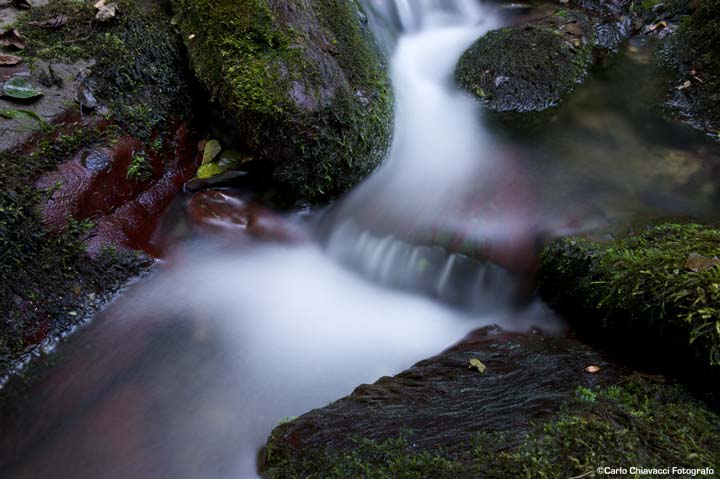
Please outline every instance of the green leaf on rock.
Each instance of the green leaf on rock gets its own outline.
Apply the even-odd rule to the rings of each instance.
[[[7,109],[5,110],[0,110],[0,116],[7,119],[11,119],[32,118],[36,120],[42,124],[46,123],[38,114],[32,111],[28,110]]]
[[[197,172],[197,177],[201,179],[205,179],[210,178],[219,174],[223,173],[225,170],[220,166],[216,163],[212,162],[210,163],[201,165]]]
[[[213,161],[220,152],[222,148],[218,140],[211,140],[206,143],[203,154],[203,158],[202,165],[205,165]]]
[[[23,77],[13,77],[5,82],[3,86],[3,91],[6,96],[17,99],[33,99],[45,95],[42,91],[32,86],[32,85],[28,79]]]

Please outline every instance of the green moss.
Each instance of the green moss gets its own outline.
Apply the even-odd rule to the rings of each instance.
[[[693,224],[688,225],[666,224],[647,229],[607,243],[599,243],[580,238],[570,238],[558,240],[546,248],[542,255],[540,277],[542,295],[562,310],[571,309],[586,322],[596,322],[598,327],[615,331],[645,330],[649,333],[670,338],[682,338],[712,364],[720,364],[720,268],[712,267],[696,272],[686,266],[690,254],[695,253],[710,258],[720,255],[720,230]]]
[[[580,12],[569,10],[560,10],[552,17],[518,27],[503,28],[489,32],[472,45],[460,58],[455,75],[459,86],[474,94],[492,110],[502,112],[523,112],[543,110],[556,105],[583,79],[592,60],[591,49],[593,34],[588,18]],[[571,32],[565,30],[566,24],[579,26]]]
[[[586,390],[582,396],[567,399],[559,412],[544,423],[534,424],[533,431],[509,448],[498,449],[497,444],[507,444],[504,432],[482,432],[459,453],[450,456],[441,450],[418,451],[404,438],[392,438],[377,442],[358,438],[352,451],[338,451],[330,449],[296,450],[281,441],[282,426],[275,430],[268,443],[267,471],[270,478],[320,478],[467,479],[481,477],[535,477],[540,478],[575,477],[594,471],[600,466],[622,466],[659,467],[673,465],[688,467],[720,467],[720,418],[676,386],[654,384],[634,375],[623,384],[600,390]],[[584,399],[591,394],[593,401]]]
[[[95,12],[91,3],[71,0],[55,0],[44,6],[34,8],[22,15],[18,26],[27,40],[28,47],[22,53],[31,65],[38,60],[71,63],[81,60],[95,60],[91,77],[96,85],[95,94],[111,111],[103,114],[106,121],[112,119],[112,126],[99,128],[67,123],[56,126],[43,125],[41,131],[27,144],[13,151],[0,151],[0,277],[13,279],[0,282],[0,377],[4,375],[16,361],[33,350],[41,340],[61,332],[78,323],[94,304],[119,287],[132,275],[147,267],[147,262],[137,253],[105,249],[92,261],[86,254],[86,241],[92,229],[91,222],[68,218],[67,226],[58,233],[52,232],[45,227],[39,206],[46,202],[52,191],[37,191],[33,186],[38,176],[72,157],[79,149],[111,143],[122,132],[150,142],[153,130],[158,132],[157,141],[151,144],[153,151],[162,149],[162,133],[166,118],[182,110],[188,104],[179,44],[161,7],[153,6],[147,11],[133,0],[118,0],[118,18],[108,23],[92,22]],[[143,153],[135,154],[127,175],[140,181],[148,176],[149,163]],[[55,30],[42,28],[30,24],[54,18],[60,14],[68,17],[67,25]],[[68,111],[68,118],[78,112]]]
[[[71,63],[80,60],[95,60],[91,70],[98,86],[96,96],[111,108],[113,119],[128,133],[144,140],[149,139],[153,130],[160,126],[170,112],[183,108],[189,103],[184,78],[184,65],[178,40],[171,30],[167,16],[158,5],[147,13],[133,0],[119,0],[117,20],[104,23],[93,21],[95,10],[91,3],[68,0],[57,0],[29,11],[20,19],[19,27],[28,41],[28,47],[23,53],[30,62],[41,59]],[[30,22],[42,22],[59,15],[68,16],[68,23],[61,29],[48,29],[35,26]]]
[[[388,79],[383,69],[383,62],[367,31],[360,27],[355,3],[326,0],[314,0],[308,4],[294,0],[272,8],[267,0],[174,0],[173,4],[198,78],[223,107],[243,137],[244,147],[256,157],[276,165],[275,178],[293,189],[298,196],[314,202],[335,195],[354,185],[376,167],[388,146],[392,104]],[[339,64],[340,74],[327,64],[335,61]]]
[[[153,176],[153,171],[148,159],[143,151],[134,152],[132,158],[131,163],[128,168],[126,175],[127,178],[142,182],[148,181]]]
[[[67,227],[57,234],[51,233],[44,225],[38,206],[51,192],[36,191],[31,180],[41,172],[48,170],[70,157],[76,150],[105,140],[112,132],[74,126],[62,131],[49,131],[34,143],[32,153],[0,152],[0,277],[13,279],[0,282],[0,376],[6,373],[19,358],[38,343],[43,338],[61,331],[81,320],[88,293],[99,297],[116,288],[128,277],[138,271],[140,262],[136,254],[104,251],[96,261],[87,261],[85,241],[92,227],[90,222],[78,222],[69,217]]]

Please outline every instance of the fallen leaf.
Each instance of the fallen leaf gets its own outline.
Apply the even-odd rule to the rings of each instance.
[[[107,22],[115,18],[117,11],[117,3],[109,3],[101,6],[98,10],[95,16],[95,20],[102,22]]]
[[[188,36],[188,40],[193,40],[196,36],[196,34],[191,34]]]
[[[676,87],[677,90],[683,90],[690,87],[691,86],[691,82],[688,80],[683,83],[683,84]]]
[[[667,27],[667,22],[665,21],[661,21],[647,27],[647,31],[652,32],[656,30],[662,29]]]
[[[95,9],[99,9],[103,7],[107,2],[107,0],[100,0],[93,5]]]
[[[221,153],[217,161],[218,165],[225,170],[231,169],[235,169],[240,167],[244,164],[248,162],[254,160],[252,156],[245,154],[237,150],[230,149]]]
[[[212,162],[210,163],[204,164],[199,167],[196,174],[198,178],[202,179],[206,179],[220,174],[224,172],[223,168],[216,163]]]
[[[600,367],[599,367],[595,365],[588,365],[585,369],[586,372],[589,373],[594,374],[600,371]]]
[[[21,9],[31,9],[32,5],[29,0],[13,0],[13,3],[16,8]]]
[[[0,53],[0,66],[12,66],[16,65],[22,61],[22,58],[17,56],[6,54]]]
[[[5,110],[0,110],[0,116],[7,119],[33,118],[42,124],[45,124],[45,121],[36,113],[30,110],[12,109],[7,109]]]
[[[32,86],[32,85],[28,79],[24,77],[17,76],[6,81],[3,86],[3,91],[5,95],[11,98],[24,100],[33,99],[42,96],[44,93],[40,90]]]
[[[73,288],[73,292],[77,295],[79,295],[81,292],[81,287],[77,285],[76,284]]]
[[[0,33],[0,46],[11,47],[21,50],[26,48],[26,41],[17,29],[10,29]]]
[[[205,165],[213,161],[218,154],[219,154],[222,148],[218,140],[213,140],[208,141],[205,145],[203,155],[202,165]]]
[[[68,20],[68,17],[64,15],[59,15],[55,17],[44,21],[39,21],[27,22],[28,24],[39,28],[50,29],[58,29],[66,25]]]
[[[717,257],[710,258],[696,253],[690,253],[686,261],[685,267],[689,270],[698,273],[706,271],[720,264],[720,259]]]
[[[487,369],[487,367],[479,360],[475,358],[471,358],[469,362],[469,368],[473,368],[477,369],[479,373],[485,373]]]

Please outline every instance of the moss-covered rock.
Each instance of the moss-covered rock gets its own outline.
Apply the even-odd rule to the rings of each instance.
[[[681,364],[688,354],[703,364],[720,365],[720,262],[715,259],[720,253],[720,230],[693,224],[686,225],[664,224],[633,233],[615,240],[601,243],[581,238],[563,238],[549,245],[542,254],[540,273],[540,291],[543,297],[563,313],[578,329],[609,338],[611,342],[628,346],[628,351],[638,350],[654,352],[650,360],[657,360],[661,356],[668,358],[667,351],[672,350],[672,361]]]
[[[591,52],[593,41],[593,28],[587,16],[577,11],[563,11],[546,19],[521,26],[494,30],[477,40],[461,57],[456,70],[456,79],[459,85],[475,95],[491,110],[503,112],[523,112],[544,110],[557,104],[584,78],[591,63]]]
[[[690,16],[684,17],[676,34],[669,37],[660,51],[662,62],[674,72],[670,105],[680,112],[681,116],[692,125],[707,132],[720,140],[720,84],[720,5],[720,0],[706,0],[699,2],[684,2],[688,8],[695,7]]]
[[[360,386],[348,397],[277,426],[270,437],[266,452],[267,475],[272,478],[320,478],[457,479],[485,477],[534,477],[547,478],[588,476],[602,466],[621,465],[653,468],[662,465],[699,468],[720,466],[720,418],[678,386],[653,382],[643,376],[619,369],[577,341],[533,335],[491,335],[487,338],[463,343],[450,351],[422,362],[393,378],[383,378],[371,386]],[[484,373],[467,366],[471,358],[479,358],[487,367]],[[676,472],[649,474],[653,477],[686,477]],[[593,374],[583,371],[588,364],[598,365],[600,371]]]
[[[104,247],[91,259],[86,248],[97,218],[92,215],[76,219],[68,210],[63,224],[48,225],[41,209],[64,184],[41,190],[35,186],[38,178],[71,160],[78,151],[115,144],[120,136],[132,136],[148,151],[175,155],[177,146],[163,141],[163,134],[171,132],[170,119],[175,115],[186,116],[189,105],[182,45],[170,27],[170,14],[159,4],[148,5],[132,0],[117,0],[118,16],[110,22],[94,22],[96,11],[91,4],[70,0],[54,0],[21,14],[16,26],[26,38],[27,48],[20,53],[35,78],[52,82],[62,81],[85,82],[99,102],[96,109],[79,112],[76,104],[67,104],[52,125],[40,121],[37,132],[25,143],[12,145],[0,152],[0,325],[0,383],[18,362],[39,350],[39,346],[80,323],[131,277],[149,267],[148,257],[136,252]],[[116,189],[121,190],[124,182],[142,182],[145,176],[142,153],[135,152],[133,171],[119,171]],[[83,64],[89,69],[81,79],[53,79],[52,64]],[[61,28],[43,28],[43,22],[64,16],[67,21]],[[122,198],[129,203],[134,198],[129,195]]]
[[[392,106],[389,81],[383,67],[383,61],[355,2],[326,0],[272,2],[265,0],[173,0],[179,26],[186,40],[194,70],[201,83],[221,105],[238,132],[245,147],[255,156],[275,165],[275,177],[305,199],[316,201],[343,192],[363,178],[377,166],[388,146]]]
[[[182,45],[170,26],[168,13],[161,2],[147,9],[137,0],[117,0],[118,12],[116,19],[108,22],[95,21],[96,10],[91,4],[72,0],[54,0],[41,7],[33,8],[19,20],[18,26],[27,40],[27,49],[22,52],[27,62],[38,65],[38,61],[71,63],[86,59],[92,65],[82,81],[89,90],[99,101],[99,110],[122,127],[123,132],[146,140],[176,111],[190,107],[185,60],[182,54]],[[59,16],[67,17],[67,22],[62,28],[48,29],[41,25]],[[47,72],[35,71],[36,76],[47,76]]]

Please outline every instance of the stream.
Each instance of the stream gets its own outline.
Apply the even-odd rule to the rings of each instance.
[[[0,468],[7,479],[51,477],[61,479],[182,478],[258,478],[258,457],[270,431],[280,421],[324,405],[351,392],[357,385],[396,373],[448,347],[479,327],[495,324],[515,332],[537,327],[549,334],[562,334],[567,328],[531,291],[538,244],[553,236],[620,226],[648,217],[711,217],[716,203],[720,147],[698,134],[650,115],[644,107],[647,86],[633,83],[648,66],[645,45],[638,45],[602,74],[579,87],[543,136],[518,136],[486,121],[477,102],[454,86],[453,74],[458,57],[476,38],[508,21],[496,5],[467,0],[366,0],[363,4],[381,45],[388,51],[396,99],[394,140],[384,164],[367,180],[334,204],[322,209],[292,213],[281,219],[293,233],[290,241],[231,241],[232,236],[188,235],[173,245],[159,269],[148,277],[136,281],[91,322],[55,347],[45,366],[35,368],[30,386],[11,383],[0,413]],[[181,195],[162,227],[166,233],[182,227],[173,218],[183,216],[189,197]],[[227,189],[229,201],[246,193]]]

